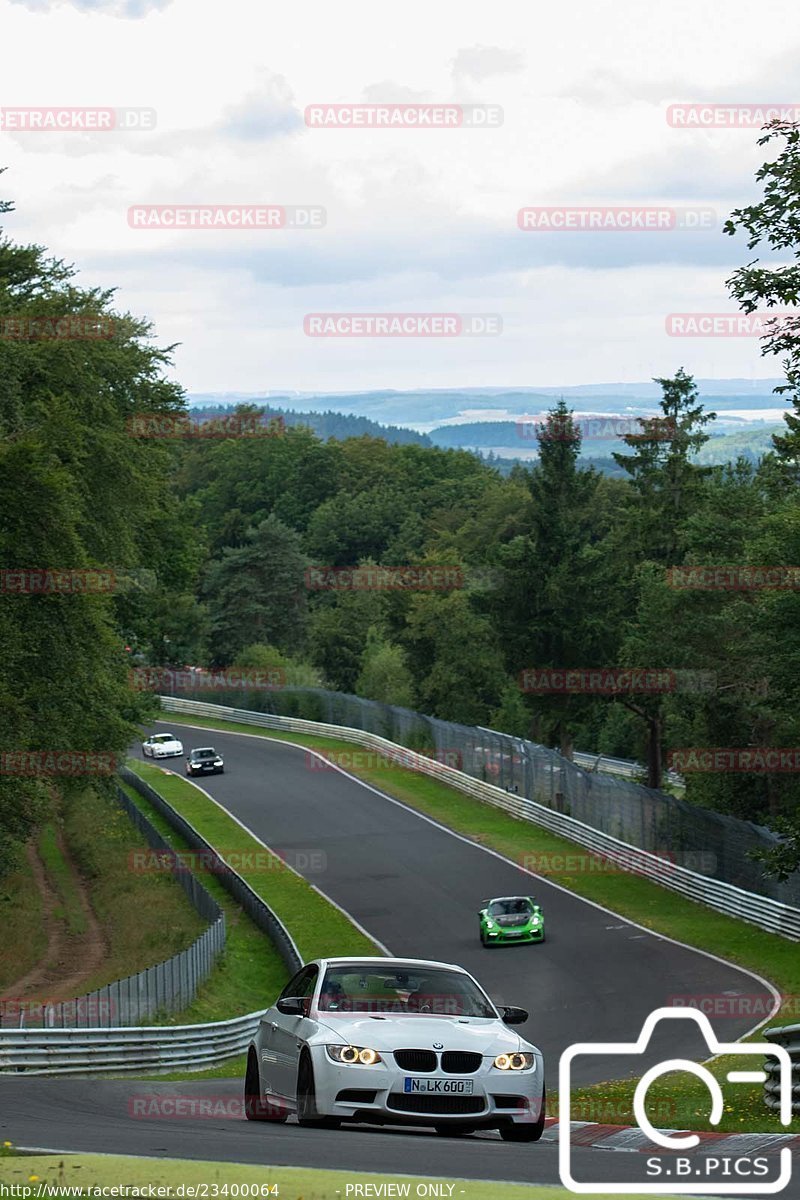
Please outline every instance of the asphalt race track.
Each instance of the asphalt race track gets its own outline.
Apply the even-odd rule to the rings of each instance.
[[[267,845],[308,868],[301,872],[394,954],[460,963],[473,973],[497,1002],[525,1006],[531,1018],[519,1031],[544,1051],[551,1095],[556,1093],[558,1056],[572,1042],[634,1041],[647,1014],[679,997],[747,995],[768,1012],[772,997],[761,981],[743,971],[649,933],[452,834],[338,770],[312,768],[308,751],[269,739],[174,725],[186,748],[212,744],[225,755],[226,773],[201,780],[202,786]],[[0,1080],[0,1138],[20,1145],[148,1155],[421,1174],[441,1177],[558,1183],[556,1144],[512,1145],[489,1133],[452,1141],[426,1131],[353,1127],[339,1131],[303,1130],[294,1124],[267,1126],[238,1119],[131,1118],[130,1098],[145,1095],[239,1097],[242,1081],[210,1081],[174,1084],[2,1076]],[[545,944],[484,949],[477,938],[477,910],[483,897],[515,893],[534,894],[543,907],[548,935]],[[636,1155],[575,1148],[576,1162],[600,1181],[633,1178]],[[656,1038],[645,1063],[678,1056],[700,1060],[708,1056],[695,1034],[672,1021],[668,1037]],[[576,1081],[587,1084],[621,1074],[620,1065],[601,1058],[578,1060]],[[720,1040],[732,1041],[751,1030],[755,1020],[710,1017]],[[182,759],[164,765],[183,772]],[[642,1058],[629,1071],[641,1075]]]

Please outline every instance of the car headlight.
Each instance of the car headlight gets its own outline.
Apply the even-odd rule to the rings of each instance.
[[[540,917],[536,916],[535,916],[531,919],[531,924],[534,926],[538,926],[540,922]]]
[[[222,766],[223,764],[223,760],[221,759],[215,759],[213,765],[218,766]]]
[[[491,922],[493,921],[487,919],[486,926],[487,924],[487,929],[491,929],[490,930],[495,928],[494,922]]]
[[[494,1068],[502,1071],[513,1070],[527,1070],[534,1066],[534,1057],[532,1053],[515,1052],[510,1054],[501,1054],[496,1057],[493,1064]]]
[[[380,1056],[373,1048],[348,1045],[344,1046],[338,1045],[326,1045],[327,1054],[333,1061],[350,1065],[374,1065],[383,1061]]]

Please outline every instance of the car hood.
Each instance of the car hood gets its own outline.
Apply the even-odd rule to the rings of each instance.
[[[515,1051],[526,1045],[518,1035],[497,1019],[475,1019],[462,1020],[445,1017],[408,1016],[377,1018],[360,1014],[343,1014],[339,1016],[328,1012],[318,1015],[322,1034],[329,1030],[335,1035],[334,1042],[367,1046],[377,1050],[390,1052],[400,1048],[434,1048],[434,1043],[442,1043],[445,1050],[471,1050],[488,1056]]]

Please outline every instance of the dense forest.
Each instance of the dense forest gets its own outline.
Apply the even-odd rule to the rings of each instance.
[[[266,436],[150,436],[133,418],[185,414],[183,393],[163,376],[170,353],[153,347],[147,323],[113,309],[112,293],[78,288],[73,272],[39,247],[0,243],[0,318],[104,317],[110,336],[69,338],[16,334],[0,338],[0,535],[3,569],[111,567],[141,583],[104,594],[0,595],[0,689],[4,750],[63,748],[123,752],[153,699],[129,684],[131,664],[283,667],[288,684],[321,686],[407,706],[458,722],[485,725],[570,752],[575,747],[642,759],[658,786],[665,754],[683,747],[796,746],[800,659],[800,597],[797,586],[694,586],[675,567],[792,566],[800,563],[800,335],[784,323],[765,348],[782,355],[792,413],[762,460],[712,466],[695,461],[715,422],[684,370],[660,380],[662,421],[646,420],[613,454],[618,478],[581,463],[581,433],[565,403],[555,403],[538,437],[539,458],[504,473],[469,452],[288,424]],[[688,776],[688,799],[792,832],[800,814],[800,783],[795,772],[716,773]],[[768,133],[784,140],[776,161],[765,166],[765,204],[734,212],[727,231],[798,256],[789,202],[775,201],[773,180],[799,179],[797,130],[786,126]],[[524,690],[520,673],[532,669],[624,668],[675,672],[671,690],[555,693]],[[48,779],[0,773],[0,856],[10,854],[47,805]],[[308,568],[372,566],[446,568],[454,586],[309,587]],[[750,265],[730,278],[730,292],[745,310],[788,303],[793,279]],[[797,837],[782,854],[784,868],[797,859]]]

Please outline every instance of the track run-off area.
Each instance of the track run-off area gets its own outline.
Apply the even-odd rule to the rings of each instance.
[[[497,1003],[521,1005],[531,1014],[519,1033],[543,1049],[550,1096],[557,1095],[558,1057],[573,1042],[635,1042],[646,1016],[680,996],[754,996],[766,1013],[778,997],[767,983],[750,972],[656,934],[523,869],[498,854],[450,830],[332,764],[311,766],[313,751],[275,738],[159,721],[152,731],[174,728],[185,748],[213,744],[225,758],[225,774],[203,778],[201,787],[267,847],[287,857],[309,881],[364,929],[386,953],[460,964],[472,973]],[[241,1097],[242,1079],[171,1082],[0,1076],[0,1139],[31,1147],[251,1163],[546,1184],[559,1183],[557,1145],[547,1134],[539,1144],[504,1144],[494,1132],[447,1140],[430,1130],[354,1125],[337,1131],[301,1129],[294,1121],[274,1126],[237,1119],[133,1118],[130,1101],[135,1095]],[[534,894],[545,915],[547,940],[543,943],[484,949],[478,939],[478,908],[487,896]],[[648,1055],[636,1061],[631,1076],[666,1058],[707,1059],[698,1037],[673,1020],[668,1037],[655,1037]],[[576,1170],[592,1156],[591,1177],[600,1181],[642,1178],[636,1155],[574,1148]],[[612,1076],[608,1059],[577,1060],[574,1080],[583,1086]],[[720,1040],[730,1042],[750,1032],[754,1021],[710,1018]],[[184,759],[159,764],[183,775]],[[131,753],[142,759],[138,743]]]

